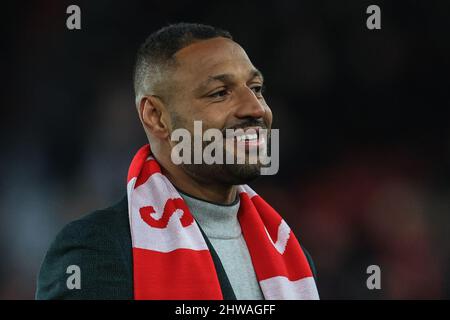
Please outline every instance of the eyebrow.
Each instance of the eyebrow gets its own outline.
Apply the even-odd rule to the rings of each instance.
[[[231,74],[217,74],[219,75],[210,76],[195,89],[194,88],[194,92],[198,93],[202,93],[209,84],[213,82],[218,81],[225,83],[229,83],[232,82],[235,77]],[[262,74],[259,70],[255,68],[250,71],[249,75],[249,79],[253,79],[259,77],[264,82],[264,78]]]

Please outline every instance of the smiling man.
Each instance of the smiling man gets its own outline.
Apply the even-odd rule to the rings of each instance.
[[[246,53],[232,38],[228,32],[206,25],[181,23],[165,27],[149,36],[138,51],[134,81],[137,111],[149,142],[137,152],[130,164],[127,182],[127,196],[114,206],[90,214],[66,226],[57,237],[47,253],[39,275],[36,297],[42,299],[318,299],[318,294],[313,275],[314,268],[310,257],[300,245],[291,229],[278,213],[246,184],[260,176],[264,165],[260,160],[252,161],[252,148],[258,147],[264,149],[269,147],[272,113],[263,96],[263,75],[254,67]],[[177,130],[185,130],[193,138],[196,134],[196,122],[200,122],[202,135],[209,129],[219,130],[219,146],[235,160],[239,159],[238,145],[242,146],[244,151],[242,161],[206,163],[202,161],[188,161],[175,164],[173,154],[177,144],[173,136]],[[70,284],[74,279],[68,270],[77,270],[77,285]],[[199,155],[192,143],[192,160]],[[213,141],[204,141],[202,147],[207,148]],[[225,134],[233,129],[233,135]]]

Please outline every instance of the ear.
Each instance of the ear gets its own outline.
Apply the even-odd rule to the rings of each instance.
[[[166,139],[169,135],[169,127],[167,122],[165,118],[165,112],[166,108],[160,98],[151,95],[149,96],[144,96],[140,99],[138,107],[138,111],[140,119],[145,129],[154,136],[162,139]]]

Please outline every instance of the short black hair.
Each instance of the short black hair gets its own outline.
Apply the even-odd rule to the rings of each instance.
[[[189,45],[200,40],[205,40],[218,37],[233,39],[229,32],[209,25],[194,23],[182,23],[171,24],[151,34],[147,38],[138,50],[134,70],[134,88],[136,96],[142,88],[147,77],[151,77],[153,73],[158,73],[162,68],[167,66],[174,62],[173,56],[180,50]]]

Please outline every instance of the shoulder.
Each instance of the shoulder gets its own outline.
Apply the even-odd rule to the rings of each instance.
[[[119,284],[126,285],[123,281],[129,279],[131,271],[131,239],[129,234],[128,217],[126,209],[126,198],[116,205],[102,210],[98,210],[68,224],[61,230],[52,243],[43,261],[38,278],[36,295],[36,299],[95,298],[113,298],[118,291],[113,287]],[[80,272],[81,280],[81,289],[68,289],[67,280],[74,267]],[[118,281],[123,283],[113,283]]]
[[[67,241],[74,242],[81,242],[87,244],[91,243],[96,246],[108,245],[108,241],[112,240],[111,236],[113,231],[118,228],[120,228],[119,222],[121,213],[116,206],[114,206],[101,210],[97,210],[67,224],[58,234],[55,239],[54,244],[63,243]]]
[[[69,223],[60,231],[51,245],[50,249],[63,249],[67,250],[80,249],[103,249],[107,251],[113,249],[122,239],[116,236],[122,234],[124,230],[128,230],[128,215],[124,204],[125,198],[115,205],[101,210],[97,210]],[[77,243],[83,247],[76,247]],[[71,246],[67,247],[66,244]]]

